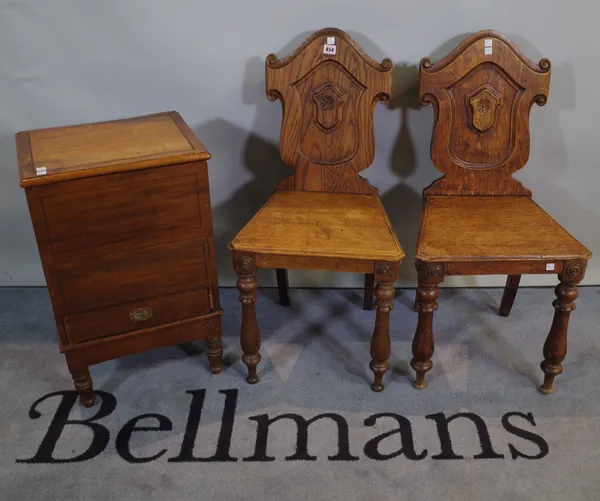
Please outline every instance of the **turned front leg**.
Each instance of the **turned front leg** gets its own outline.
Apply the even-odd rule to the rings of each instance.
[[[414,306],[414,310],[418,313],[418,323],[412,345],[413,358],[410,365],[416,371],[416,377],[413,386],[419,390],[426,389],[425,375],[432,367],[432,358],[434,351],[433,320],[433,313],[438,308],[437,300],[439,296],[439,285],[442,281],[444,274],[442,265],[421,262],[417,262],[417,266],[419,278]]]
[[[375,307],[376,311],[375,324],[370,348],[371,360],[369,366],[374,374],[374,381],[371,386],[374,391],[379,392],[383,390],[383,377],[388,369],[388,361],[391,349],[390,332],[390,312],[393,307],[393,301],[395,294],[394,283],[397,277],[399,265],[401,263],[385,262],[380,262],[375,264],[374,269],[374,274],[365,274],[366,286],[372,280],[377,282],[374,293],[376,298]]]
[[[391,349],[391,344],[389,328],[390,324],[389,314],[393,307],[393,302],[395,290],[392,282],[384,282],[380,281],[375,288],[376,305],[375,303],[376,313],[375,325],[372,338],[370,351],[371,357],[370,368],[374,374],[374,381],[372,385],[372,389],[377,392],[383,391],[384,386],[382,381],[384,375],[388,369],[388,361]]]
[[[256,268],[253,257],[247,256],[241,256],[235,262],[235,269],[239,276],[237,283],[237,287],[239,292],[239,300],[242,306],[242,318],[240,336],[241,346],[243,353],[242,360],[247,367],[248,371],[247,382],[251,384],[257,383],[259,379],[257,375],[257,366],[261,359],[259,351],[260,347],[260,333],[256,315],[255,305],[257,297],[256,293],[257,291]]]
[[[583,278],[587,261],[574,261],[565,264],[563,271],[559,276],[560,282],[555,291],[557,298],[552,302],[555,310],[552,324],[543,348],[544,360],[539,364],[544,374],[544,381],[539,390],[544,394],[551,394],[554,390],[554,380],[556,376],[562,373],[563,369],[562,363],[567,353],[567,333],[570,314],[575,308],[575,301],[578,296],[577,285]]]
[[[67,355],[67,364],[73,379],[75,389],[79,395],[80,403],[86,407],[92,407],[95,402],[95,394],[93,390],[93,383],[90,375],[88,366],[77,359],[77,354],[72,355]]]

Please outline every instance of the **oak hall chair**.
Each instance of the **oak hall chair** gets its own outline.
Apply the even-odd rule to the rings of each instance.
[[[404,253],[398,242],[379,197],[378,190],[358,174],[372,163],[375,151],[373,113],[377,101],[388,103],[392,82],[392,63],[388,58],[379,63],[370,58],[345,32],[334,28],[326,28],[313,34],[287,57],[279,59],[273,53],[266,58],[266,89],[268,100],[281,100],[283,112],[279,149],[283,162],[295,171],[277,186],[273,195],[230,244],[242,309],[241,337],[242,359],[248,369],[247,381],[252,384],[258,382],[257,365],[260,360],[260,336],[255,309],[257,285],[256,268],[276,268],[281,304],[288,304],[286,269],[291,268],[365,273],[365,309],[369,309],[373,294],[372,279],[378,282],[374,292],[377,299],[375,326],[372,338],[370,368],[374,374],[373,391],[381,391],[390,353],[389,316],[394,296],[394,285]]]
[[[420,62],[420,83],[419,96],[422,104],[432,103],[435,116],[431,147],[433,165],[445,175],[423,190],[424,205],[416,254],[418,281],[415,309],[418,313],[418,324],[412,345],[413,357],[411,365],[416,372],[415,388],[426,388],[424,377],[431,368],[434,349],[432,318],[437,306],[438,286],[447,275],[508,274],[500,309],[500,315],[508,317],[522,274],[557,274],[560,282],[555,291],[554,318],[543,351],[542,369],[545,378],[540,390],[544,394],[552,393],[555,376],[561,373],[566,350],[568,320],[578,294],[577,285],[583,278],[590,252],[568,233],[532,200],[530,191],[511,175],[526,164],[530,152],[529,113],[534,102],[540,106],[546,104],[550,79],[550,61],[543,58],[537,65],[529,60],[505,37],[494,31],[481,31],[469,37],[447,56],[433,65],[427,57]]]

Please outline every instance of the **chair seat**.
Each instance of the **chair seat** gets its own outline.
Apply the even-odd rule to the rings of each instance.
[[[421,260],[442,262],[465,261],[535,260],[552,260],[589,259],[591,253],[527,196],[431,196],[426,199],[416,257]]]
[[[379,197],[368,195],[299,191],[277,191],[240,232],[230,244],[231,250],[251,252],[259,254],[272,254],[292,256],[311,256],[365,260],[376,260],[397,262],[404,257],[404,253],[396,237]]]

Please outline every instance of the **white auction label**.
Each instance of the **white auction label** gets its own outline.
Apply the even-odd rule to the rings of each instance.
[[[323,49],[323,53],[329,55],[335,55],[336,53],[336,45],[326,44],[325,44]]]
[[[327,44],[330,45],[335,45],[336,41],[335,43],[335,37],[327,37]]]

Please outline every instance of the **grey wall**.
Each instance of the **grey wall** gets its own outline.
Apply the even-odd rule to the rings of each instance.
[[[596,63],[598,7],[592,2],[555,0],[505,0],[498,2],[459,0],[404,1],[400,0],[312,0],[294,1],[106,0],[94,2],[59,0],[0,0],[0,285],[40,285],[44,282],[24,195],[18,184],[14,135],[19,130],[114,119],[177,109],[213,155],[209,168],[221,285],[234,284],[226,244],[267,198],[275,182],[288,172],[279,160],[277,146],[281,114],[280,105],[266,100],[264,90],[264,58],[270,52],[286,55],[313,31],[329,25],[347,30],[376,60],[388,56],[397,64],[395,96],[389,109],[378,105],[375,116],[377,152],[373,166],[362,173],[378,188],[407,255],[400,284],[414,286],[413,254],[419,220],[421,189],[437,176],[428,156],[433,110],[416,105],[417,62],[426,55],[439,59],[470,33],[489,27],[507,34],[533,61],[546,56],[554,63],[548,105],[531,110],[532,148],[529,165],[516,176],[534,191],[534,199],[600,258],[600,172],[597,165],[600,123],[598,82],[600,71]],[[292,272],[292,285],[351,286],[360,284],[360,276],[347,274]],[[469,277],[446,280],[449,285],[501,285],[504,277]],[[600,260],[592,258],[584,284],[600,284]],[[523,284],[554,284],[555,276],[529,277]],[[275,282],[267,269],[260,278],[262,286]]]

